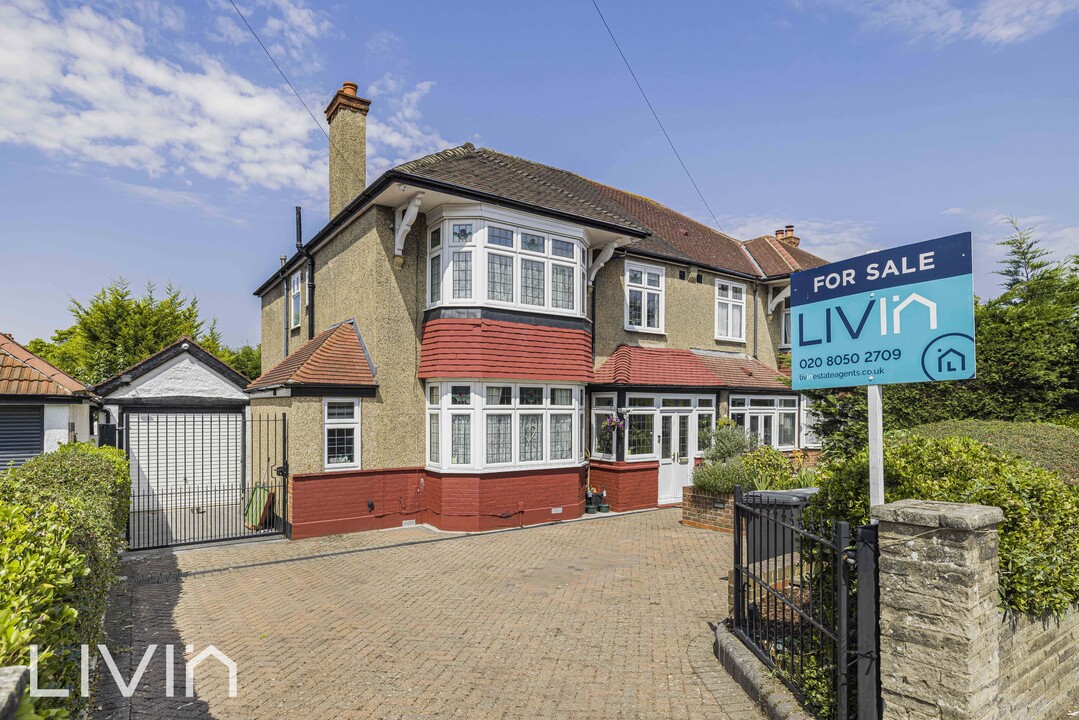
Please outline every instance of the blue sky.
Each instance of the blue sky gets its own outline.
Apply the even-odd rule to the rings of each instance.
[[[1009,233],[1000,216],[1014,214],[1059,255],[1079,251],[1079,157],[1077,59],[1079,0],[906,0],[845,3],[834,0],[664,3],[601,1],[600,6],[725,231],[745,239],[793,222],[805,248],[831,259],[967,230],[975,233],[976,292],[996,294],[994,243]],[[15,0],[0,7],[0,264],[0,328],[24,342],[70,324],[68,298],[86,299],[111,278],[176,285],[197,298],[231,343],[259,342],[259,305],[251,293],[292,247],[294,205],[304,206],[308,237],[326,221],[326,140],[239,21],[227,0],[178,4],[108,0],[87,5]],[[624,68],[590,1],[433,3],[323,3],[312,0],[241,0],[242,9],[317,116],[343,80],[355,80],[371,104],[368,178],[399,161],[468,141],[554,165],[654,198],[701,221],[711,222]]]

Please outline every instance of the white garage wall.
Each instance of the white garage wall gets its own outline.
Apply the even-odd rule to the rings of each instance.
[[[137,378],[129,385],[120,388],[109,395],[107,400],[120,399],[137,399],[150,400],[177,397],[198,397],[237,400],[247,400],[246,394],[231,382],[187,353],[183,353],[142,376]]]
[[[44,452],[48,453],[56,450],[59,445],[70,441],[69,423],[72,418],[72,406],[67,404],[44,404]]]

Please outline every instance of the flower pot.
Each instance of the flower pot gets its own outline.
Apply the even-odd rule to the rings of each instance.
[[[599,512],[604,513],[609,512],[610,508],[609,504],[604,503],[600,503],[598,507]]]
[[[586,506],[585,510],[587,514],[593,514],[597,513],[598,509],[595,505],[590,504]]]

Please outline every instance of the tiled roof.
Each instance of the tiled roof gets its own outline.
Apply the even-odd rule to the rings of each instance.
[[[466,143],[462,146],[441,151],[395,167],[394,172],[435,180],[584,218],[623,226],[628,230],[651,233],[627,246],[627,250],[750,276],[760,275],[749,256],[750,249],[738,240],[650,199],[592,181],[574,173]],[[771,253],[766,261],[774,272],[765,269],[766,276],[789,273],[776,249],[762,247],[761,252]],[[793,263],[813,267],[825,261],[795,248]]]
[[[604,385],[694,387],[718,387],[789,390],[789,386],[779,379],[779,373],[752,359],[718,355],[681,349],[649,348],[620,345],[595,373],[595,384]]]
[[[249,390],[308,385],[337,385],[347,387],[376,387],[375,373],[355,320],[349,320],[334,326],[318,334],[295,350],[279,363],[247,386]]]
[[[49,396],[74,396],[89,395],[87,387],[31,352],[13,340],[12,336],[0,332],[0,395]]]
[[[499,378],[543,381],[590,382],[592,378],[591,338],[588,331],[494,320],[439,318],[424,324],[418,375],[421,379],[444,377],[477,378]]]
[[[766,277],[784,276],[797,271],[809,269],[827,264],[827,261],[790,244],[784,242],[772,236],[762,236],[745,242],[744,246],[752,255]]]
[[[750,276],[757,276],[758,272],[739,241],[650,199],[621,190],[593,182],[606,196],[623,208],[651,231],[652,236],[634,242],[628,249],[701,264]]]

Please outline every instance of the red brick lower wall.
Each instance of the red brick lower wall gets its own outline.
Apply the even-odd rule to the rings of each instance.
[[[462,531],[486,530],[577,518],[581,516],[584,505],[585,471],[584,467],[469,475],[427,472],[428,523],[443,530]],[[561,513],[551,513],[555,508],[561,508]]]
[[[626,511],[658,507],[658,461],[634,463],[592,460],[590,472],[590,484],[597,490],[606,490],[606,500],[613,511]]]
[[[682,511],[682,524],[690,526],[729,533],[733,533],[733,505],[734,501],[732,493],[713,493],[688,486],[683,488]]]
[[[417,524],[425,522],[426,498],[424,468],[395,468],[393,469],[344,471],[293,475],[289,482],[288,511],[293,539],[297,539],[350,532],[398,527],[406,520],[415,520]],[[369,509],[369,502],[373,502],[373,509]]]

